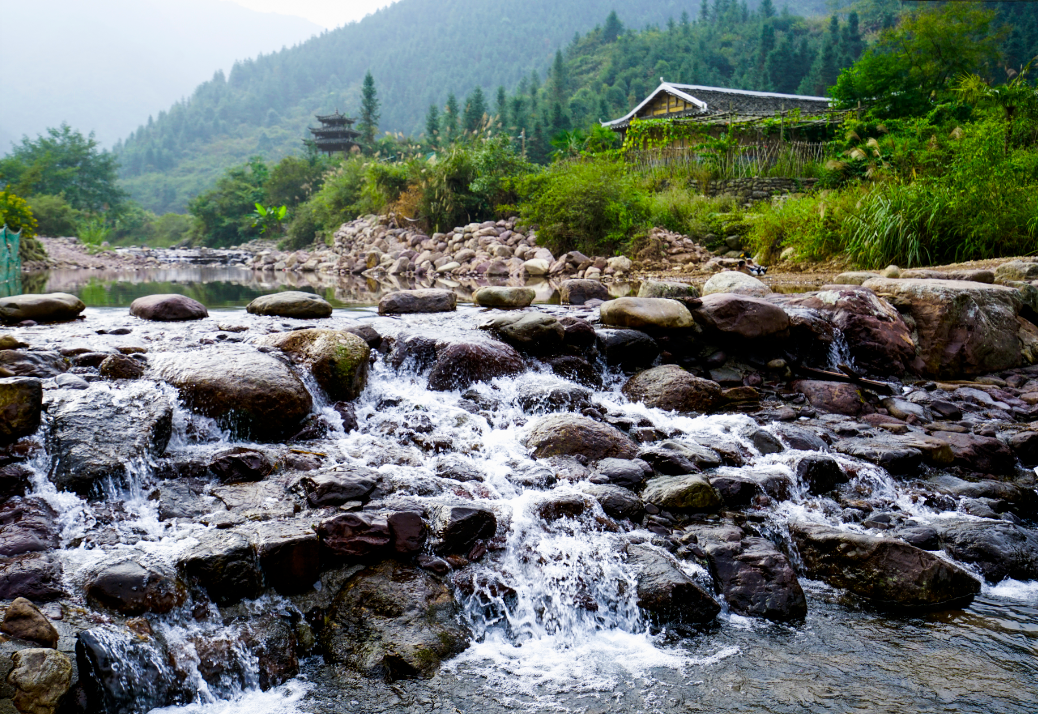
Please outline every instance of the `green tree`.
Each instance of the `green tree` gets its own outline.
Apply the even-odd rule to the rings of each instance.
[[[360,120],[358,126],[364,146],[370,150],[373,147],[381,116],[380,107],[374,80],[369,70],[364,77],[362,88]]]
[[[956,91],[966,102],[978,104],[987,104],[995,106],[1002,112],[1004,120],[1004,133],[1003,155],[1008,156],[1012,142],[1014,121],[1021,115],[1031,118],[1038,118],[1038,89],[1029,85],[1026,77],[1035,60],[1033,60],[1005,84],[993,86],[976,74],[965,74],[957,82]]]
[[[264,200],[264,188],[269,178],[268,168],[259,157],[254,157],[249,163],[229,169],[217,182],[214,188],[199,195],[189,203],[189,211],[196,219],[195,240],[207,246],[224,247],[242,243],[259,237],[259,232],[253,221],[254,206]]]
[[[78,210],[97,211],[120,208],[126,194],[117,186],[118,161],[113,154],[100,148],[92,132],[87,138],[64,123],[58,128],[51,128],[34,140],[24,137],[8,156],[0,160],[0,187],[7,187],[19,194],[28,196],[41,195],[63,196],[70,205]]]
[[[602,32],[602,37],[605,42],[610,43],[615,41],[623,31],[623,26],[614,9],[607,17],[605,25]]]
[[[553,101],[561,105],[565,103],[568,82],[565,64],[562,52],[558,49],[553,63],[550,76]]]
[[[466,100],[463,125],[466,132],[474,133],[479,131],[487,111],[486,104],[483,92],[481,88],[477,86]]]
[[[447,143],[452,143],[456,141],[459,129],[459,104],[455,95],[452,93],[448,95],[448,99],[443,116],[443,129],[442,134],[446,139]]]
[[[287,156],[272,168],[264,187],[265,197],[263,203],[276,206],[285,205],[291,209],[301,204],[321,187],[323,174],[328,168],[327,161],[316,156],[309,157]]]
[[[75,209],[61,196],[38,195],[29,198],[28,203],[38,223],[36,231],[39,235],[51,237],[70,236],[76,235],[78,225],[82,218],[82,213]]]
[[[425,129],[426,140],[433,146],[437,146],[440,133],[440,115],[437,106],[434,104],[430,106],[426,116]]]

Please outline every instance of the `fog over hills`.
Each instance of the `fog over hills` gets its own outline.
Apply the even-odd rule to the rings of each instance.
[[[256,12],[223,0],[33,0],[26,2],[0,0],[4,60],[0,83],[3,109],[0,113],[0,154],[8,152],[12,142],[65,122],[86,133],[93,131],[107,147],[191,92],[220,69],[229,71],[234,62],[291,46],[323,31],[318,25],[298,17]]]

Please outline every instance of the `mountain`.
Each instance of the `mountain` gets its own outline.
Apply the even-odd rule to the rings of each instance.
[[[416,135],[425,127],[423,118],[431,104],[442,106],[451,92],[463,97],[479,85],[491,97],[500,85],[510,89],[536,70],[543,78],[557,51],[571,46],[577,34],[586,33],[605,21],[617,0],[401,0],[365,18],[278,53],[237,63],[228,75],[220,74],[198,87],[192,96],[159,115],[153,123],[139,128],[118,148],[126,186],[137,200],[155,211],[183,210],[188,199],[213,183],[222,170],[257,154],[269,160],[299,151],[314,114],[341,110],[355,115],[359,104],[360,85],[366,71],[372,71],[382,105],[381,130]],[[706,3],[701,0],[629,0],[618,7],[621,21],[634,30],[679,19],[685,14],[697,19]],[[712,0],[714,12],[752,12],[756,6],[730,0]],[[806,12],[823,9],[822,0],[801,0],[792,7]]]
[[[302,18],[253,11],[223,0],[45,0],[0,0],[3,34],[4,69],[0,81],[4,107],[0,115],[0,156],[24,135],[34,136],[65,121],[84,133],[95,132],[100,143],[109,146],[176,101],[188,95],[221,68],[229,70],[235,61],[291,46],[322,32],[323,28]]]

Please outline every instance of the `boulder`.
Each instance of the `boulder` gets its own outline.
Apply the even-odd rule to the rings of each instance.
[[[0,468],[0,503],[16,496],[22,496],[30,486],[31,479],[34,473],[31,469],[19,464],[9,464]]]
[[[126,560],[105,566],[88,578],[85,587],[88,598],[102,606],[126,615],[138,615],[149,612],[162,614],[168,612],[185,601],[186,593],[182,585],[174,578],[152,567],[146,567],[133,560]]]
[[[540,380],[526,382],[521,386],[518,398],[518,402],[524,411],[531,414],[566,410],[571,411],[578,411],[591,406],[591,391],[581,386],[570,384],[546,383]]]
[[[744,476],[727,474],[711,476],[708,480],[710,484],[718,493],[726,507],[734,509],[743,508],[752,504],[755,498],[764,492],[762,485],[756,480]]]
[[[7,377],[33,377],[43,379],[59,376],[69,370],[69,361],[59,353],[50,351],[26,352],[14,350],[0,350],[0,375]],[[104,360],[104,355],[99,359]]]
[[[547,275],[550,270],[550,265],[549,261],[541,258],[533,258],[524,262],[522,267],[524,276],[539,277]]]
[[[527,312],[502,315],[479,324],[480,329],[491,331],[499,336],[503,341],[524,352],[536,355],[554,355],[561,349],[565,335],[565,329],[558,319],[545,313],[537,312]]]
[[[1027,581],[1038,580],[1038,532],[1009,523],[986,520],[982,521],[958,522],[937,527],[941,546],[949,555],[957,560],[974,565],[989,583],[997,583],[1006,578]]]
[[[492,538],[496,532],[497,522],[493,512],[485,508],[465,506],[438,505],[431,508],[429,514],[431,539],[431,546],[437,553],[468,553],[477,541]]]
[[[378,306],[379,315],[421,313],[447,312],[456,310],[457,296],[453,291],[442,289],[418,289],[416,290],[404,290],[390,293],[382,297]]]
[[[144,320],[165,322],[197,320],[208,317],[208,312],[205,306],[193,299],[179,294],[154,294],[135,299],[131,304],[129,310],[130,314]]]
[[[603,384],[602,377],[585,358],[573,355],[565,355],[544,360],[546,364],[556,375],[597,390],[602,388]],[[592,338],[595,332],[591,330]]]
[[[637,298],[623,297],[603,303],[600,310],[602,324],[617,327],[649,331],[649,332],[692,328],[695,324],[687,307],[678,301],[661,298]]]
[[[841,285],[853,285],[860,286],[866,281],[873,278],[881,277],[879,273],[863,271],[849,271],[837,275],[833,280],[834,284]]]
[[[806,599],[795,572],[787,558],[771,542],[761,538],[749,537],[737,526],[723,526],[714,528],[703,528],[696,531],[698,542],[707,555],[714,580],[732,612],[741,615],[759,617],[778,622],[801,620],[807,615]]]
[[[677,365],[662,365],[638,373],[625,384],[622,390],[629,400],[642,402],[648,406],[671,411],[690,412],[711,410],[721,401],[722,391],[720,385],[715,382],[694,376]]]
[[[572,279],[562,281],[560,285],[560,296],[563,304],[582,305],[588,301],[594,299],[606,301],[610,298],[607,286],[598,280]]]
[[[785,311],[765,300],[751,296],[728,293],[715,293],[704,297],[694,312],[697,322],[712,331],[726,337],[734,337],[748,340],[761,338],[780,339],[788,336],[790,321]]]
[[[805,572],[811,577],[821,579],[834,586],[846,589],[880,606],[894,608],[948,609],[967,606],[980,591],[980,583],[965,570],[931,553],[898,540],[850,532],[815,524],[795,523],[790,525],[790,534],[799,551]]]
[[[261,296],[256,298],[247,305],[246,310],[251,314],[289,318],[305,319],[326,318],[331,316],[333,309],[331,304],[316,294],[297,291],[286,291]]]
[[[0,599],[11,600],[21,596],[36,602],[44,602],[66,596],[62,586],[62,566],[58,557],[50,553],[27,553],[0,559]]]
[[[1038,262],[1031,260],[1027,261],[1019,260],[1013,260],[1001,264],[997,266],[994,272],[994,278],[996,282],[1003,283],[1010,281],[1018,281],[1027,282],[1038,280]]]
[[[519,353],[510,345],[495,341],[473,342],[453,343],[438,351],[428,382],[429,389],[436,391],[447,391],[457,389],[465,389],[475,382],[492,380],[499,377],[512,376],[525,371],[526,365]]]
[[[637,296],[639,298],[659,298],[679,300],[687,300],[700,297],[699,290],[695,285],[670,281],[664,281],[646,280],[641,283]]]
[[[606,515],[618,519],[628,519],[634,522],[640,521],[645,512],[643,503],[640,498],[626,488],[619,486],[604,484],[592,484],[585,487],[586,492],[599,503]]]
[[[352,326],[344,327],[342,331],[358,336],[366,342],[371,349],[378,349],[381,345],[383,340],[381,335],[370,325],[366,324],[360,324]]]
[[[473,301],[482,307],[512,309],[524,308],[530,306],[537,295],[533,289],[522,287],[502,287],[488,286],[478,289],[473,295]]]
[[[636,330],[616,329],[597,329],[595,332],[599,349],[607,365],[617,367],[626,372],[630,372],[650,367],[660,355],[660,348],[656,341],[644,333]]]
[[[387,520],[392,537],[393,550],[399,555],[406,556],[412,556],[419,553],[423,550],[428,534],[428,529],[420,513],[409,511],[401,511],[388,515]]]
[[[185,353],[166,353],[152,356],[152,367],[160,378],[174,386],[187,406],[197,412],[213,418],[236,434],[264,440],[275,440],[295,432],[303,418],[312,411],[312,399],[302,382],[285,364],[273,357],[250,348],[226,346]]]
[[[811,494],[820,496],[830,493],[839,485],[849,481],[849,477],[832,457],[822,454],[808,454],[797,463],[796,471],[798,480]]]
[[[102,714],[134,714],[170,705],[187,697],[187,693],[182,688],[183,673],[175,673],[171,654],[158,638],[141,636],[134,632],[106,627],[97,627],[79,633],[76,644],[76,653],[78,676],[87,696],[87,711]]]
[[[47,502],[39,498],[14,498],[0,504],[0,557],[9,557],[27,553],[51,550],[59,545],[58,532],[55,522],[57,515]]]
[[[257,598],[263,590],[263,576],[255,553],[247,537],[234,531],[208,531],[198,536],[198,542],[181,555],[177,563],[177,569],[186,580],[204,588],[211,599],[219,605],[232,604],[244,598]]]
[[[234,447],[215,453],[209,463],[209,471],[225,484],[234,484],[261,481],[275,471],[275,463],[263,452],[245,447]]]
[[[441,661],[461,652],[467,647],[469,634],[460,619],[460,609],[449,587],[423,570],[390,560],[357,573],[344,584],[327,615],[326,624],[321,633],[321,643],[325,654],[330,661],[343,664],[359,672],[391,681],[403,678],[433,674]]]
[[[305,329],[271,335],[261,339],[258,343],[275,347],[286,353],[297,363],[308,369],[332,401],[349,401],[358,397],[366,386],[371,348],[365,340],[351,332],[320,329]]]
[[[705,296],[717,293],[731,293],[761,297],[768,295],[772,292],[763,282],[745,273],[734,271],[725,271],[713,275],[704,285],[702,293]]]
[[[564,327],[563,346],[570,352],[585,354],[595,346],[597,339],[594,327],[587,321],[576,317],[567,315],[559,319],[559,323]]]
[[[867,409],[867,405],[862,396],[860,388],[853,384],[842,382],[835,382],[819,380],[799,380],[791,384],[792,388],[804,394],[811,405],[817,409],[822,411],[850,416],[857,416]]]
[[[656,473],[667,475],[680,475],[692,473],[696,473],[702,469],[716,468],[721,462],[720,454],[699,444],[669,440],[643,447],[638,453],[638,457],[648,463]]]
[[[334,557],[344,557],[352,560],[361,559],[371,559],[381,556],[389,547],[393,540],[389,524],[385,516],[365,513],[341,513],[321,522],[317,528],[322,548],[326,553]]]
[[[533,456],[539,459],[564,455],[581,455],[595,462],[604,458],[634,458],[637,449],[630,439],[614,427],[597,422],[584,416],[569,413],[548,415],[537,420],[529,430],[523,443],[533,451]]]
[[[849,438],[840,440],[833,444],[833,449],[840,453],[874,463],[884,468],[893,475],[903,475],[914,474],[922,464],[923,458],[923,452],[919,449],[891,439],[881,438]]]
[[[41,421],[43,393],[42,385],[39,379],[27,377],[0,378],[0,445],[11,443],[23,437],[32,435],[39,427]]]
[[[31,320],[39,323],[69,321],[77,318],[86,306],[78,297],[65,293],[54,293],[50,294],[29,294],[0,298],[0,322],[10,324]]]
[[[998,439],[973,434],[948,432],[934,430],[931,435],[932,438],[942,441],[950,447],[954,465],[976,472],[1007,476],[1013,474],[1016,468],[1016,461],[1012,450]]]
[[[1021,362],[1021,341],[1018,335],[1020,326],[1016,318],[1020,307],[1020,298],[1017,291],[1008,287],[963,281],[914,279],[898,280],[875,278],[863,284],[894,304],[902,313],[910,316],[914,322],[917,352],[924,374],[937,377],[952,377],[987,373],[1015,367]]]
[[[139,379],[145,374],[145,367],[142,362],[130,356],[120,354],[107,356],[99,366],[99,372],[102,377],[109,380],[120,380],[125,379],[130,380]]]
[[[59,638],[58,632],[43,613],[30,601],[23,597],[17,597],[7,609],[0,627],[0,632],[17,639],[34,642],[48,648],[56,649]]]
[[[646,462],[640,459],[628,459],[606,458],[597,462],[595,469],[595,473],[591,478],[592,483],[608,484],[631,489],[639,489],[645,481],[653,475],[652,467]]]
[[[72,664],[65,654],[50,648],[26,649],[14,652],[12,658],[13,667],[8,675],[7,683],[15,689],[12,698],[14,709],[25,714],[54,714],[71,685],[72,677]]]
[[[310,590],[319,577],[320,556],[318,536],[309,523],[299,520],[273,521],[241,527],[240,532],[248,536],[260,563],[266,585],[283,594],[293,594]]]
[[[305,475],[298,482],[300,487],[306,494],[308,502],[312,507],[335,506],[354,501],[365,501],[377,485],[378,473],[372,469],[358,466],[351,466],[342,471],[324,471]]]
[[[67,398],[55,401],[48,411],[53,421],[47,439],[47,449],[52,456],[50,478],[59,489],[84,494],[91,492],[99,481],[110,478],[121,484],[133,477],[134,465],[163,454],[172,434],[173,410],[169,401],[152,383],[138,382],[132,388],[115,391],[99,385],[86,390],[65,393]]]
[[[709,623],[721,612],[721,606],[704,590],[683,572],[669,555],[643,544],[633,544],[628,546],[627,564],[636,572],[638,605],[658,620],[691,623]]]
[[[719,510],[723,504],[719,494],[704,477],[698,474],[684,474],[686,475],[663,476],[652,479],[646,485],[641,495],[643,501],[665,509],[677,508],[703,512],[711,512]]]

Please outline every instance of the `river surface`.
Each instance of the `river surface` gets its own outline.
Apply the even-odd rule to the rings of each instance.
[[[393,426],[432,416],[432,434],[486,475],[480,488],[467,488],[465,497],[510,514],[507,547],[474,567],[503,575],[520,596],[512,603],[465,600],[465,618],[475,636],[470,647],[431,679],[382,684],[336,669],[315,656],[303,661],[300,676],[268,692],[259,692],[254,680],[217,692],[200,685],[196,703],[154,710],[153,714],[292,714],[334,712],[579,712],[583,713],[774,712],[933,712],[1034,714],[1038,709],[1038,582],[1007,581],[987,586],[967,609],[913,616],[885,615],[841,591],[802,578],[810,613],[802,624],[780,625],[723,612],[713,625],[701,627],[650,628],[634,603],[633,578],[620,554],[624,542],[653,542],[653,533],[629,525],[615,531],[595,527],[591,518],[565,518],[547,525],[533,515],[533,506],[547,495],[580,494],[581,481],[561,479],[551,487],[526,486],[511,475],[539,468],[519,441],[531,417],[518,405],[519,394],[532,383],[567,383],[536,363],[528,373],[473,387],[482,407],[479,415],[465,409],[461,393],[429,391],[422,370],[391,368],[381,356],[373,367],[367,388],[356,404],[361,428],[347,435],[340,429],[307,447],[338,463],[371,463],[370,454],[394,446]],[[52,272],[38,291],[71,291],[87,301],[86,321],[68,326],[17,328],[16,335],[31,343],[99,342],[96,330],[133,325],[121,343],[146,345],[150,352],[188,349],[230,324],[246,328],[243,338],[314,322],[248,316],[242,306],[257,295],[279,289],[310,288],[340,308],[321,327],[337,328],[363,320],[385,334],[470,334],[483,313],[468,306],[453,314],[380,319],[370,306],[387,286],[361,280],[322,286],[305,276],[278,277],[232,268],[179,268],[150,272],[146,282],[119,275],[75,275],[84,271]],[[104,528],[99,505],[55,491],[46,479],[47,455],[36,458],[36,491],[60,511],[67,580],[72,584],[88,565],[121,550],[138,551],[171,563],[202,526],[159,520],[147,495],[155,479],[144,464],[134,485],[112,494],[124,502],[125,519],[109,527],[121,534],[90,550],[83,538]],[[743,468],[792,473],[800,451],[761,455],[744,435],[754,421],[743,413],[681,417],[627,401],[619,391],[625,377],[607,371],[605,385],[592,399],[611,413],[642,419],[676,438],[726,445],[747,454]],[[163,325],[128,319],[125,308],[135,297],[153,292],[183,292],[209,305],[211,318],[188,325]],[[841,463],[855,466],[861,496],[894,505],[923,523],[952,516],[908,501],[901,485],[880,468],[840,456]],[[828,500],[802,494],[755,515],[764,531],[781,534],[789,520],[805,520],[852,528],[835,517]],[[211,453],[227,447],[227,436],[177,403],[170,452]],[[419,498],[443,498],[434,476],[438,455],[408,446],[408,466],[385,462],[377,468],[389,478],[414,478],[429,484]],[[186,615],[191,603],[169,615],[153,618],[171,640],[187,641],[189,632],[218,632]],[[686,573],[709,588],[709,574],[695,563],[683,563]],[[264,596],[255,608],[293,607],[279,596]],[[315,393],[315,410],[329,412],[326,399]]]

